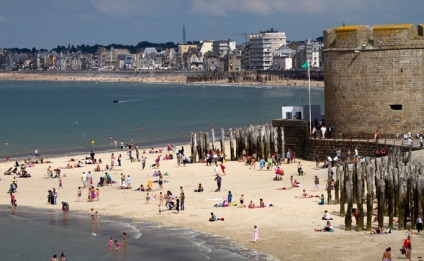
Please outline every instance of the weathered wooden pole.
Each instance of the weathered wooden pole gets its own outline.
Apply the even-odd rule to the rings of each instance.
[[[211,132],[212,144],[212,148],[214,151],[216,147],[215,146],[215,140],[216,142],[215,135],[215,131],[213,127],[211,127]]]
[[[346,181],[346,185],[347,205],[347,212],[345,216],[345,230],[347,231],[351,231],[352,227],[352,219],[353,199],[353,184],[352,180],[353,170],[348,169],[348,178]]]
[[[343,171],[340,176],[340,180],[339,185],[340,183],[340,215],[341,217],[345,215],[345,211],[346,195],[346,182],[348,174],[347,172],[348,168],[348,164],[349,163],[345,162],[344,163]]]
[[[265,151],[265,126],[263,125],[259,127],[258,132],[259,132],[258,139],[258,148],[260,148],[260,154],[262,155],[259,157],[264,159],[266,158]]]
[[[211,148],[210,149],[209,134],[208,132],[204,132],[204,140],[205,144],[204,142],[205,146],[204,149],[205,149],[203,153],[204,153],[205,156]]]
[[[386,178],[386,191],[387,197],[386,195],[387,205],[387,210],[389,218],[389,223],[388,227],[391,228],[393,228],[393,188],[394,190],[393,183],[393,169],[389,167],[388,172]]]
[[[191,132],[192,142],[192,161],[195,163],[199,162],[198,161],[197,156],[198,150],[197,137],[197,133],[195,132]]]
[[[281,139],[281,150],[282,148],[281,155],[281,156],[284,161],[285,149],[285,139],[284,128],[282,127],[280,127]]]
[[[234,146],[234,141],[233,132],[232,128],[229,128],[229,134],[230,150],[230,158],[232,162],[233,160],[234,162],[235,158],[234,151],[235,153]]]
[[[278,129],[277,127],[273,127],[273,133],[274,137],[273,135],[274,149],[274,154],[275,152],[278,153],[278,143],[279,145],[278,138]]]
[[[270,158],[273,153],[271,150],[271,130],[268,124],[266,124],[265,127],[265,157],[267,160],[269,156]]]
[[[373,187],[373,181],[371,171],[371,162],[366,162],[366,170],[367,190],[367,221],[366,230],[369,231],[371,230],[372,223],[373,205],[373,199],[372,195]]]
[[[221,151],[222,155],[224,155],[225,158],[225,132],[224,128],[221,128]]]
[[[398,228],[399,230],[403,230],[405,227],[405,201],[404,196],[405,198],[406,182],[404,176],[405,175],[404,170],[404,165],[403,167],[401,163],[399,170],[400,173],[399,178],[399,197],[398,224]]]
[[[384,198],[385,186],[384,178],[382,177],[383,175],[384,174],[377,170],[376,175],[378,181],[377,185],[377,189],[378,193],[377,192],[378,210],[378,226],[379,226],[383,227],[384,223],[384,210],[385,206],[384,202],[385,196]]]
[[[341,168],[340,163],[337,163],[336,166],[336,174],[335,191],[335,203],[338,204],[340,203],[339,192],[340,180],[341,172]]]
[[[240,141],[240,137],[239,128],[236,128],[235,131],[235,154],[236,160],[237,160],[241,158],[241,152],[240,150],[241,146]]]
[[[357,208],[359,216],[357,228],[358,231],[362,231],[364,226],[364,218],[363,199],[363,195],[364,193],[362,183],[363,185],[363,173],[365,165],[366,164],[362,162],[358,162],[356,167],[357,171],[356,170],[357,178]]]
[[[332,177],[331,175],[332,167],[329,163],[328,167],[327,176],[327,204],[330,205],[331,203],[332,198],[331,189]]]

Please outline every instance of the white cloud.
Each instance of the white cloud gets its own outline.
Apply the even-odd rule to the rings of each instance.
[[[192,12],[200,13],[215,16],[226,16],[235,13],[243,13],[247,12],[256,15],[268,15],[274,13],[291,13],[314,14],[327,14],[333,11],[337,12],[348,13],[357,10],[366,9],[370,7],[370,4],[378,3],[378,0],[352,0],[348,1],[332,0],[253,0],[192,0]]]
[[[166,7],[166,5],[161,6],[160,2],[164,2],[160,0],[103,0],[90,0],[91,3],[96,10],[100,13],[111,15],[116,15],[118,16],[135,14],[140,13],[158,12],[160,11],[161,7]]]

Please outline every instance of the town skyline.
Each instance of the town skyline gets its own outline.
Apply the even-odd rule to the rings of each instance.
[[[344,25],[365,24],[370,25],[408,23],[417,24],[422,23],[420,11],[424,7],[424,3],[411,0],[399,1],[359,0],[342,2],[334,0],[300,0],[295,2],[287,0],[234,0],[230,1],[218,0],[182,0],[178,1],[152,0],[126,0],[122,1],[104,0],[87,0],[59,1],[43,0],[37,1],[24,0],[0,4],[0,28],[3,33],[0,39],[0,48],[22,48],[51,49],[61,45],[107,45],[114,44],[135,45],[142,41],[158,43],[172,42],[183,43],[183,23],[185,27],[187,41],[234,39],[238,44],[244,42],[245,36],[272,28],[286,33],[288,42],[315,38],[322,35],[323,30]],[[404,8],[410,6],[415,8]]]

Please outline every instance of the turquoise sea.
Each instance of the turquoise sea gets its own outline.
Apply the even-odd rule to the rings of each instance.
[[[106,150],[112,148],[108,136],[127,143],[132,139],[142,147],[161,146],[171,143],[188,142],[190,131],[209,131],[210,122],[214,122],[216,133],[221,128],[233,128],[256,124],[263,124],[281,116],[281,106],[306,104],[308,100],[308,89],[296,87],[274,87],[188,85],[164,84],[58,82],[0,81],[0,94],[3,99],[0,105],[1,116],[0,131],[0,158],[26,156],[37,148],[42,155],[53,155],[61,153],[84,152],[92,150],[91,142],[95,141],[93,150]],[[0,205],[0,230],[5,241],[0,246],[1,260],[48,260],[55,254],[66,253],[67,260],[247,260],[272,260],[269,256],[248,249],[228,239],[191,230],[160,226],[147,222],[135,222],[116,217],[101,217],[99,224],[93,224],[89,216],[72,212],[65,218],[60,210],[50,211],[18,207],[14,212],[9,206]],[[106,239],[110,236],[119,240],[124,230],[128,235],[128,247],[119,253],[108,251]],[[323,106],[323,88],[312,88],[312,103]],[[113,103],[113,99],[120,99],[119,103]]]
[[[263,124],[277,118],[281,118],[281,106],[308,104],[308,88],[298,87],[250,86],[169,84],[73,82],[11,81],[0,81],[0,110],[2,114],[0,126],[0,158],[26,156],[37,148],[40,154],[45,155],[73,152],[86,152],[91,150],[92,141],[94,141],[94,150],[105,150],[113,148],[108,136],[127,143],[132,140],[141,147],[162,146],[172,143],[188,142],[190,131],[209,131],[210,122],[214,122],[215,132],[219,134],[221,128],[233,128],[256,124]],[[324,90],[320,88],[311,88],[312,104],[320,104],[323,111]],[[120,103],[113,103],[113,99],[119,99]]]

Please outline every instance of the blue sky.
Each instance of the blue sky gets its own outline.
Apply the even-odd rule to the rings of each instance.
[[[272,28],[285,32],[288,40],[301,40],[321,36],[324,29],[341,26],[344,20],[347,25],[370,25],[400,23],[410,23],[415,24],[424,23],[422,12],[424,8],[424,1],[419,0],[255,0],[0,0],[0,48],[23,47],[30,48],[34,47],[51,49],[59,45],[101,44],[105,45],[117,43],[134,45],[141,41],[182,43],[182,25],[185,24],[187,41],[194,40],[212,40],[234,38],[238,43],[244,40],[244,36],[232,36],[227,33],[253,33]]]

